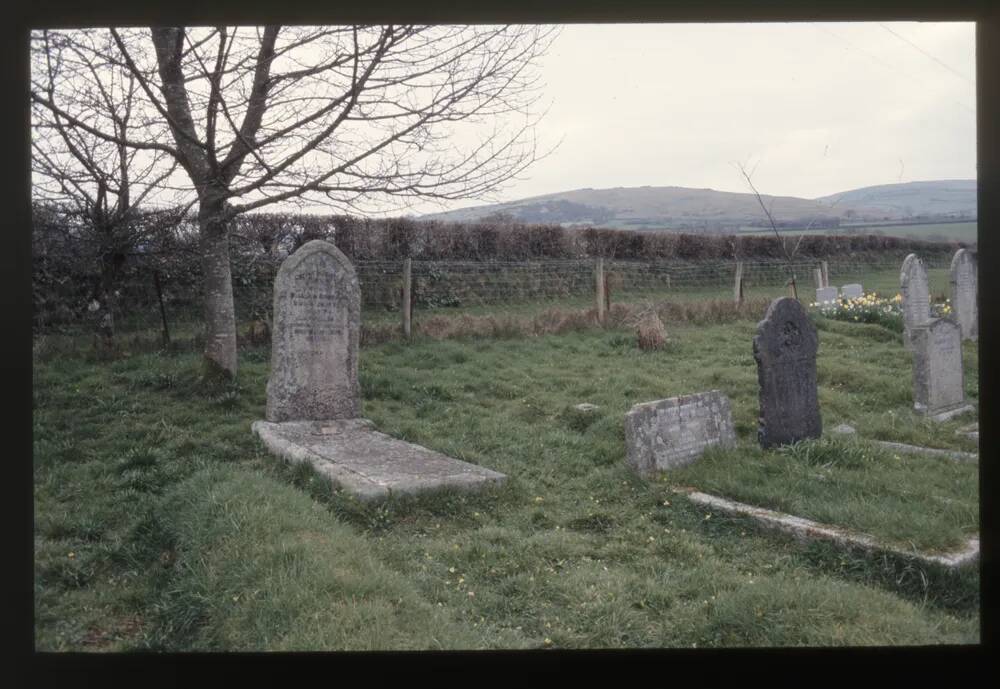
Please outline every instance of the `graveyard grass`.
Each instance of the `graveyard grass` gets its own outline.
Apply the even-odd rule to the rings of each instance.
[[[640,352],[630,331],[598,330],[533,338],[397,342],[362,348],[360,374],[365,416],[393,435],[509,475],[507,486],[472,496],[450,493],[365,506],[334,490],[305,467],[289,467],[267,453],[248,429],[263,414],[269,355],[267,348],[243,349],[238,384],[211,388],[198,383],[198,352],[138,353],[105,362],[81,355],[35,359],[34,374],[35,625],[38,650],[310,650],[764,646],[977,643],[979,639],[978,569],[951,572],[883,556],[844,552],[821,543],[805,546],[693,505],[670,489],[688,485],[930,550],[949,549],[978,528],[977,466],[933,458],[892,455],[853,440],[820,440],[779,453],[756,450],[757,373],[749,347],[756,322],[747,319],[709,325],[665,323],[671,340],[662,351]],[[824,429],[850,422],[861,436],[975,452],[975,443],[953,433],[967,418],[934,425],[912,416],[910,360],[897,334],[877,325],[820,319],[818,372]],[[664,480],[646,482],[625,467],[623,415],[633,403],[719,388],[731,399],[739,449],[709,453],[702,462]],[[977,404],[977,347],[963,345],[969,402]],[[601,406],[593,416],[572,409],[582,401]]]

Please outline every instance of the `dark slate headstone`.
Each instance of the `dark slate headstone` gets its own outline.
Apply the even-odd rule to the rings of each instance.
[[[275,280],[273,318],[271,371],[267,386],[266,419],[271,422],[352,418],[360,416],[360,399],[357,373],[360,329],[360,287],[355,271],[349,260],[331,243],[319,239],[305,244],[283,262]]]
[[[758,323],[756,335],[753,340],[753,354],[758,366],[759,400],[758,440],[763,448],[793,443],[808,438],[819,438],[823,432],[818,402],[816,356],[818,348],[817,331],[799,301],[791,297],[782,297],[771,302],[763,320]]]

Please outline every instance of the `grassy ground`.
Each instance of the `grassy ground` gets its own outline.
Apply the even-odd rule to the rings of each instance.
[[[974,221],[959,223],[931,223],[915,225],[877,225],[830,229],[812,229],[804,231],[792,230],[788,231],[788,235],[797,237],[801,234],[810,235],[842,235],[848,232],[865,234],[878,232],[886,236],[912,239],[936,241],[942,238],[974,244],[977,240],[978,223]],[[769,236],[774,235],[772,230],[745,232],[750,235]]]
[[[670,492],[670,482],[638,480],[624,468],[622,414],[635,402],[718,387],[731,397],[742,451],[712,455],[683,481],[732,492],[734,497],[793,507],[803,514],[928,547],[942,547],[976,526],[976,468],[818,443],[788,455],[755,451],[756,384],[750,344],[755,318],[710,325],[667,323],[672,342],[665,351],[640,353],[630,332],[597,330],[536,338],[393,342],[361,350],[363,412],[385,432],[508,474],[506,487],[476,496],[446,495],[362,507],[304,469],[288,467],[265,453],[248,428],[263,413],[268,349],[244,348],[238,385],[208,388],[197,381],[197,352],[137,353],[105,363],[80,354],[37,359],[34,366],[35,560],[36,647],[42,650],[198,650],[860,645],[976,643],[979,637],[978,572],[954,574],[910,563],[841,552],[820,544],[805,548],[754,529],[743,520],[711,515]],[[876,326],[822,321],[819,366],[824,426],[848,421],[864,436],[968,450],[971,444],[952,432],[963,420],[932,427],[909,414],[909,360],[896,335]],[[966,346],[967,387],[976,402],[975,348]],[[580,417],[571,408],[581,401],[601,405],[596,417]]]

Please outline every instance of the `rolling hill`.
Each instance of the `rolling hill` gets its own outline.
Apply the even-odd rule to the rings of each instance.
[[[729,230],[750,225],[766,225],[766,218],[754,194],[676,187],[645,187],[582,189],[420,216],[421,220],[472,222],[488,218],[507,217],[524,223],[553,223],[567,225],[587,225],[636,229],[699,229],[712,231]],[[863,221],[879,222],[904,220],[908,218],[937,219],[976,216],[976,180],[950,180],[874,186],[851,190],[816,199],[761,195],[778,226],[801,226],[828,227]]]

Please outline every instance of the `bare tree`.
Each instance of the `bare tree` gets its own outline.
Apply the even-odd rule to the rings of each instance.
[[[203,268],[206,338],[205,359],[208,372],[236,375],[236,331],[228,246],[230,220],[239,213],[301,198],[356,212],[366,209],[376,200],[480,198],[516,176],[539,157],[532,134],[537,119],[531,112],[538,95],[533,68],[556,34],[554,28],[538,26],[392,26],[153,28],[58,33],[83,54],[104,55],[110,68],[138,85],[134,106],[145,128],[140,136],[89,120],[77,103],[93,87],[92,77],[61,81],[51,89],[44,73],[32,75],[32,99],[70,126],[125,149],[170,155],[184,172],[184,182],[197,193]],[[470,145],[460,146],[462,129],[484,124],[493,126]]]
[[[127,257],[135,252],[149,233],[173,225],[186,210],[175,205],[155,211],[142,206],[152,198],[162,197],[161,186],[178,165],[161,151],[143,152],[70,125],[65,118],[33,101],[32,173],[34,202],[63,217],[63,226],[74,235],[72,244],[75,252],[83,248],[87,254],[75,257],[81,261],[93,258],[98,265],[98,276],[90,297],[97,313],[100,330],[110,341],[114,334],[113,295]],[[92,89],[71,93],[73,109],[79,117],[123,140],[134,136],[139,128],[134,118],[138,87],[135,78],[110,68],[106,53],[114,47],[106,39],[103,50],[80,51],[74,42],[62,40],[43,30],[34,36],[31,45],[32,71],[44,88],[44,95],[49,101],[71,81],[85,79]]]
[[[786,284],[792,287],[793,296],[798,299],[796,277],[794,267],[793,258],[799,247],[805,235],[800,235],[794,247],[789,251],[785,240],[786,238],[781,236],[769,208],[764,203],[760,194],[754,185],[751,178],[752,173],[748,173],[742,163],[736,163],[737,167],[754,194],[768,221],[781,248],[786,261],[786,265],[789,275],[789,279]]]

